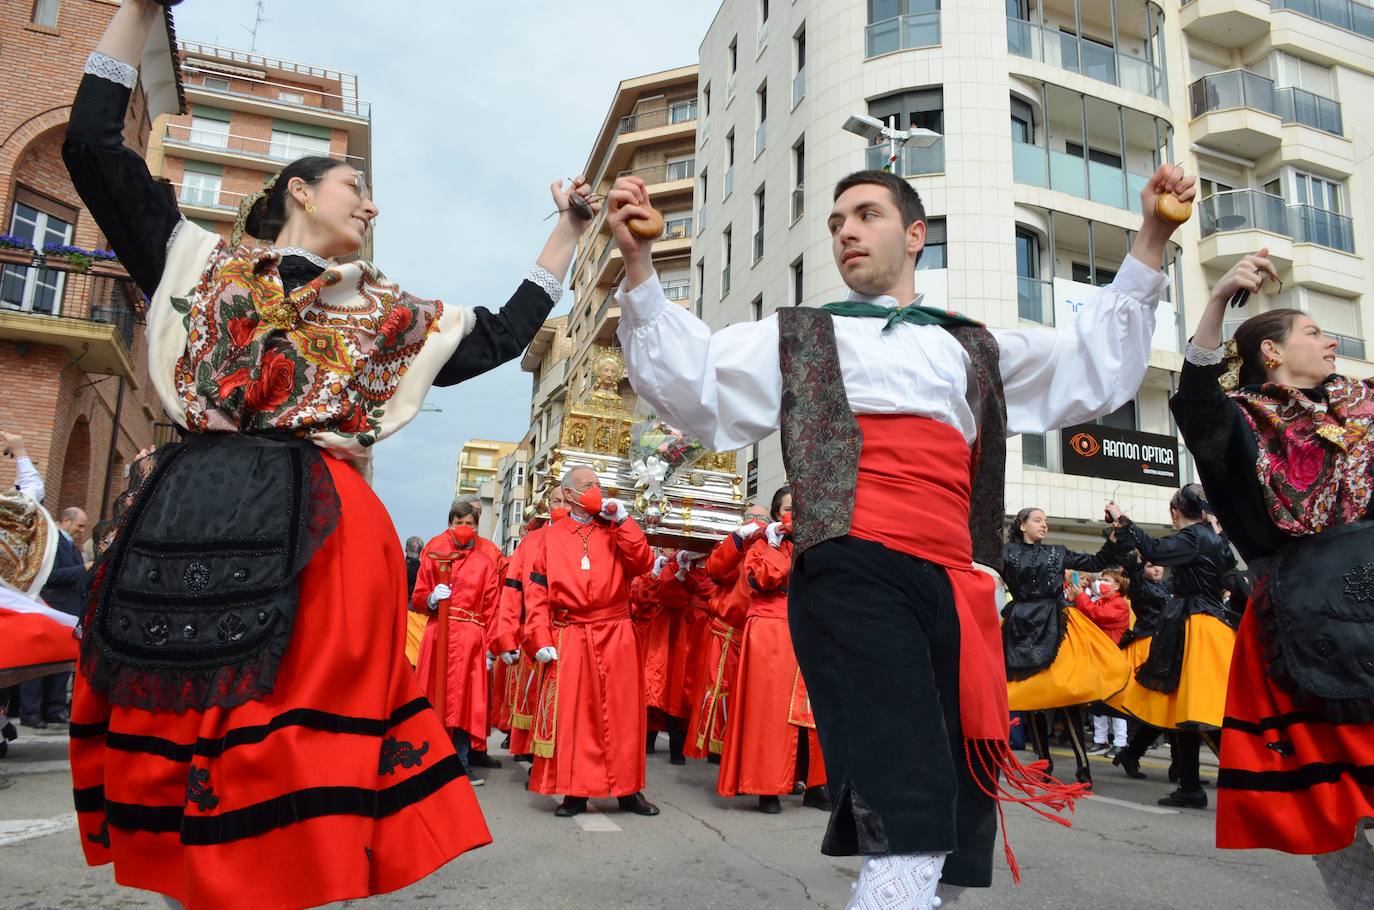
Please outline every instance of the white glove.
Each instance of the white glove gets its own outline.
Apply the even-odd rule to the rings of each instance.
[[[698,558],[699,554],[691,551],[681,549],[675,552],[675,560],[680,567],[688,568],[690,563]]]
[[[490,652],[486,652],[485,658],[486,664],[486,668],[489,672],[493,667],[495,663],[495,656]]]
[[[759,530],[759,525],[755,522],[751,521],[738,527],[734,533],[742,539],[746,540]]]
[[[538,650],[535,655],[535,659],[538,663],[545,664],[549,662],[557,660],[558,656],[555,647],[549,646]]]
[[[782,522],[773,522],[766,527],[766,536],[769,544],[775,548],[779,548],[784,539],[785,533]]]
[[[600,516],[617,524],[623,523],[629,516],[629,511],[623,501],[615,498],[604,499]]]
[[[653,566],[651,574],[656,578],[660,576],[663,569],[669,561],[667,556],[661,555],[657,557]]]
[[[439,602],[450,598],[452,592],[449,586],[444,584],[440,584],[435,586],[428,598],[428,607],[431,612],[435,611],[436,607]]]
[[[520,652],[516,649],[511,651],[503,652],[500,656],[500,658],[504,664],[508,666],[516,663],[519,659]]]

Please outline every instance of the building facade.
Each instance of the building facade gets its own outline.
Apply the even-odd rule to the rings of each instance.
[[[291,161],[309,155],[330,156],[362,170],[371,186],[371,104],[359,97],[356,75],[318,65],[290,62],[240,50],[192,42],[179,43],[188,109],[186,114],[158,119],[149,142],[150,169],[172,182],[185,217],[228,238],[242,201]],[[370,258],[372,239],[369,235],[363,258]]]
[[[1194,0],[1187,2],[1048,0],[795,0],[725,0],[700,47],[692,296],[696,310],[714,327],[765,316],[782,306],[816,305],[844,297],[825,226],[834,184],[848,172],[888,163],[888,145],[872,146],[841,128],[853,113],[942,134],[935,146],[901,150],[893,167],[920,192],[929,216],[927,248],[918,267],[917,288],[927,303],[958,310],[998,327],[1070,326],[1083,299],[1113,278],[1139,227],[1139,191],[1161,161],[1176,161],[1203,178],[1197,213],[1173,238],[1165,268],[1173,282],[1159,309],[1148,375],[1133,402],[1087,426],[1009,440],[1006,506],[1045,508],[1058,541],[1095,547],[1103,503],[1112,497],[1144,524],[1166,526],[1169,494],[1193,473],[1166,404],[1181,368],[1181,350],[1215,280],[1241,256],[1267,245],[1283,270],[1283,294],[1254,300],[1238,319],[1262,306],[1298,305],[1342,337],[1341,371],[1367,376],[1362,327],[1373,302],[1369,261],[1373,162],[1342,122],[1340,99],[1367,96],[1374,63],[1369,7],[1352,1],[1320,5],[1292,0]],[[785,481],[776,433],[747,453],[763,496]]]
[[[493,523],[491,539],[507,554],[513,553],[524,533],[526,507],[529,503],[527,486],[530,449],[522,445],[498,461],[493,508]]]
[[[530,452],[526,480],[527,501],[533,502],[546,486],[552,451],[557,445],[561,433],[563,412],[568,391],[568,371],[573,351],[573,344],[568,331],[569,317],[565,315],[546,320],[523,355],[520,368],[532,376],[530,426],[520,445]]]
[[[170,428],[147,373],[146,343],[142,331],[146,302],[118,262],[73,252],[45,254],[44,247],[103,252],[110,245],[78,198],[61,157],[61,147],[83,66],[119,5],[105,0],[47,0],[0,5],[0,40],[7,71],[21,77],[0,94],[0,340],[0,427],[21,434],[46,484],[46,506],[55,513],[72,506],[83,508],[93,521],[110,514],[110,505],[126,484],[127,468],[140,450],[155,443]],[[142,86],[134,90],[125,125],[125,142],[142,154],[152,129]],[[12,461],[0,468],[0,484],[13,484]]]
[[[455,484],[455,498],[482,494],[483,484],[495,482],[500,460],[512,454],[517,447],[517,443],[478,439],[469,439],[462,445],[457,466]]]

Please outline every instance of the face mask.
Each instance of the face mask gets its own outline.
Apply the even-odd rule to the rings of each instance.
[[[602,490],[598,487],[590,487],[581,494],[578,501],[580,506],[588,513],[592,515],[598,514],[602,510],[603,499]]]
[[[1110,582],[1102,581],[1097,582],[1097,592],[1100,597],[1110,596],[1114,592]]]
[[[472,544],[477,535],[476,528],[466,525],[460,525],[451,529],[452,536],[459,547],[465,548]]]
[[[563,507],[556,507],[551,509],[550,514],[550,522],[557,522],[565,518],[570,514],[568,509]]]

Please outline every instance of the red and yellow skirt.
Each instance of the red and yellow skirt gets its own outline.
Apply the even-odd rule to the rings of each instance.
[[[1067,619],[1067,629],[1053,662],[1042,671],[1026,679],[1008,682],[1008,698],[1010,711],[1033,711],[1076,706],[1107,699],[1126,687],[1130,671],[1121,649],[1082,612],[1073,607],[1063,611]]]
[[[300,576],[300,596],[293,634],[270,696],[235,707],[173,713],[111,706],[76,676],[70,752],[80,839],[89,865],[113,863],[116,882],[174,897],[187,908],[288,910],[394,891],[415,882],[457,856],[492,840],[442,723],[422,695],[414,672],[404,658],[408,618],[405,609],[406,572],[394,527],[384,507],[357,471],[332,457],[325,458],[342,506],[338,525]]]

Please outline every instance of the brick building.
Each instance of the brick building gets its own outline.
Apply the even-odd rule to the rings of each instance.
[[[108,505],[123,487],[126,467],[140,449],[155,442],[159,423],[166,421],[147,374],[142,299],[118,263],[79,261],[41,254],[46,244],[100,250],[109,245],[77,196],[60,156],[61,144],[84,62],[119,5],[109,0],[48,0],[0,4],[0,47],[7,73],[24,75],[0,93],[0,232],[15,239],[0,250],[0,426],[22,434],[47,487],[46,505],[53,510],[81,506],[94,518],[108,513]],[[129,146],[144,151],[151,127],[142,88],[134,93],[124,132]],[[12,462],[0,466],[0,485],[13,484]]]

